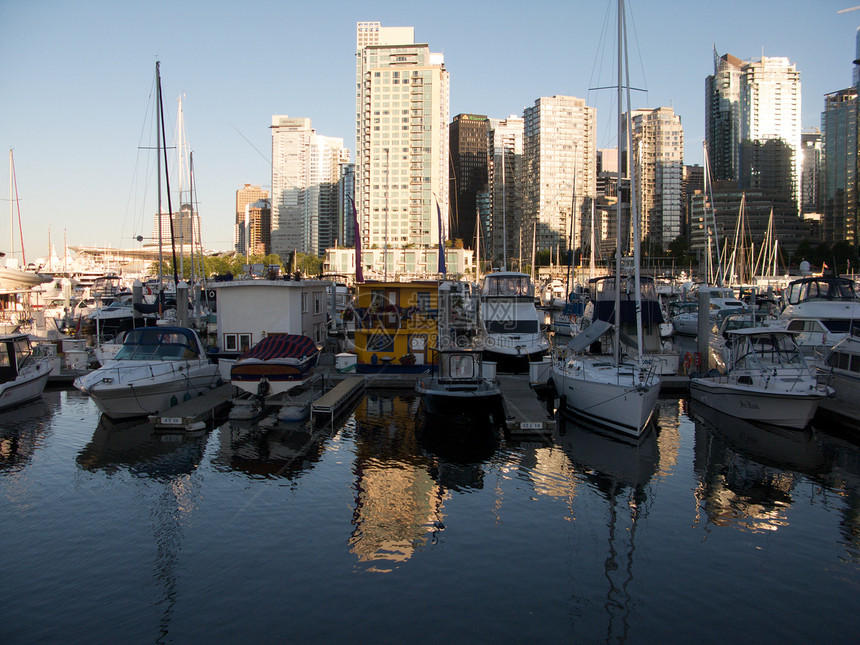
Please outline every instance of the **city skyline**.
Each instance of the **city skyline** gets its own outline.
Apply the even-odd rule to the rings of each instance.
[[[176,101],[182,93],[188,143],[193,151],[205,248],[225,250],[232,248],[236,190],[246,183],[270,186],[270,125],[273,114],[310,119],[320,135],[343,138],[345,147],[355,154],[355,23],[372,19],[386,26],[413,26],[416,40],[443,54],[451,80],[450,116],[468,112],[504,120],[545,96],[566,95],[582,98],[598,111],[597,147],[614,147],[612,93],[589,89],[612,84],[613,23],[614,3],[530,3],[531,20],[522,19],[523,8],[514,3],[434,3],[431,7],[407,8],[387,3],[322,2],[309,8],[296,3],[250,2],[239,8],[227,3],[174,3],[30,3],[8,0],[0,4],[0,22],[7,27],[0,49],[8,71],[0,115],[0,143],[14,150],[23,234],[28,261],[47,254],[48,228],[53,243],[133,248],[135,235],[148,235],[155,212],[154,154],[140,149],[154,144],[148,131],[155,60],[161,60],[168,134],[176,119]],[[785,57],[801,72],[803,128],[820,127],[825,95],[850,85],[859,12],[836,13],[849,6],[843,2],[725,2],[716,16],[706,16],[682,2],[632,3],[630,9],[632,86],[649,88],[648,94],[634,93],[634,108],[673,107],[685,131],[685,164],[702,164],[705,77],[713,73],[713,51],[755,61],[763,55]],[[9,250],[10,225],[0,226],[0,250]],[[5,180],[0,199],[8,215],[11,189]],[[129,24],[135,24],[135,37],[127,34]]]

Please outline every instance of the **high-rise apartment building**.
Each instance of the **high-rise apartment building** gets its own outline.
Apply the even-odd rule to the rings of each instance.
[[[858,161],[858,92],[855,86],[825,95],[825,109],[822,115],[822,130],[824,157],[822,172],[823,237],[825,242],[833,243],[843,240],[856,245],[860,239],[860,227],[858,221],[857,165]]]
[[[449,190],[450,208],[450,238],[461,238],[467,246],[472,247],[475,242],[477,214],[476,198],[479,192],[486,189],[488,181],[488,157],[487,152],[488,120],[485,115],[461,114],[455,116],[449,127],[450,138],[451,174]]]
[[[269,192],[260,186],[245,183],[242,188],[236,190],[235,224],[234,227],[234,248],[237,253],[245,254],[247,250],[248,240],[247,234],[248,228],[248,221],[247,217],[246,206],[264,199],[268,200]],[[268,237],[269,231],[265,231]]]
[[[789,197],[800,207],[801,145],[801,94],[800,71],[785,57],[763,57],[757,61],[743,61],[727,54],[719,58],[715,52],[715,73],[706,79],[706,137],[713,178],[736,181],[744,189],[781,191],[776,198]]]
[[[821,170],[823,158],[822,151],[822,136],[819,130],[802,133],[801,156],[801,214],[821,214]]]
[[[312,127],[310,118],[291,118],[285,115],[274,115],[272,119],[272,159],[271,240],[272,252],[284,257],[292,251],[321,255],[336,240],[338,217],[338,187],[340,176],[340,164],[348,159],[348,151],[343,147],[343,139],[318,135]]]
[[[641,240],[647,239],[654,245],[664,250],[683,232],[683,157],[684,135],[680,117],[668,106],[652,109],[639,109],[631,112],[632,153],[630,157],[634,170],[635,186],[640,223]],[[626,119],[622,131],[622,148],[626,153]]]
[[[509,261],[518,256],[518,245],[523,219],[524,176],[523,171],[523,152],[524,122],[523,118],[512,115],[505,119],[489,119],[485,154],[488,160],[488,211],[482,213],[481,243],[482,247],[481,256],[492,260],[495,266],[511,266]],[[531,250],[532,230],[526,232],[527,248]]]
[[[577,249],[580,244],[581,230],[586,204],[596,196],[596,109],[586,105],[585,100],[570,96],[555,96],[538,98],[534,105],[524,109],[524,171],[525,175],[524,222],[524,238],[531,240],[531,231],[536,229],[536,247],[538,251],[560,247]]]
[[[359,22],[357,26],[356,79],[356,204],[363,249],[379,249],[435,246],[446,236],[449,207],[449,77],[442,54],[431,53],[428,44],[415,43],[412,27],[383,27],[377,22]],[[399,270],[392,255],[380,266],[371,267],[375,272],[394,276]]]
[[[152,236],[156,245],[160,242],[162,249],[171,249],[171,242],[178,250],[192,245],[197,246],[201,244],[201,231],[199,214],[193,211],[191,205],[187,203],[182,203],[179,211],[173,213],[172,217],[166,212],[156,215]]]

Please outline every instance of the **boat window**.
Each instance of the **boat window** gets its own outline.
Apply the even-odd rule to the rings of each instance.
[[[538,332],[538,324],[536,320],[491,320],[486,322],[486,328],[489,333],[526,333],[533,334]]]
[[[850,363],[850,371],[855,372],[860,372],[860,356],[852,355]]]
[[[474,362],[471,356],[467,355],[453,355],[449,357],[449,374],[451,378],[456,378],[461,379],[474,377]]]
[[[838,357],[838,363],[837,367],[840,369],[848,370],[850,365],[850,355],[845,353],[839,352]]]

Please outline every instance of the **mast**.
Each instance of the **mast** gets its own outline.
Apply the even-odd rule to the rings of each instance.
[[[590,272],[589,279],[593,279],[595,276],[595,241],[594,218],[594,199],[591,199],[591,221],[590,244],[591,245],[590,252],[590,263],[589,270]]]
[[[157,85],[157,98],[158,104],[157,108],[160,126],[159,130],[161,149],[164,159],[165,192],[167,197],[170,229],[171,245],[173,264],[174,284],[178,284],[178,271],[176,254],[171,200],[169,182],[169,174],[167,160],[167,151],[165,129],[160,72],[160,60],[156,62]],[[159,227],[159,244],[161,247],[161,224]],[[159,175],[159,205],[161,187]],[[159,221],[161,218],[161,213],[159,213]]]
[[[715,209],[713,207],[712,182],[709,183],[710,169],[706,142],[703,140],[704,176],[704,189],[703,202],[705,219],[707,223],[708,205],[711,204],[711,214],[713,227],[714,245],[718,254],[718,261],[716,270],[717,280],[717,286],[722,286],[722,259],[720,255],[720,247],[716,221]]]
[[[630,168],[630,199],[631,217],[634,230],[634,268],[635,308],[636,316],[638,361],[641,366],[643,356],[643,343],[642,314],[640,268],[640,229],[634,177],[635,165],[630,160],[631,156],[628,152],[628,164]],[[629,73],[628,50],[626,39],[626,13],[622,12],[623,25],[625,41],[624,54],[625,58],[624,63],[626,77],[627,113],[627,125],[628,151],[632,148],[632,126]]]
[[[622,174],[620,157],[623,113],[622,108],[622,19],[621,15],[624,10],[623,0],[618,0],[618,8],[619,12],[617,30],[618,65],[617,76],[617,103],[618,109],[617,132],[617,144],[619,152],[619,160],[617,174],[616,229],[615,295],[614,312],[614,360],[616,367],[620,362],[620,289],[621,267],[621,178]]]
[[[14,182],[14,166],[13,151],[10,147],[9,154],[9,183],[10,205],[10,243],[9,254],[10,258],[14,258]]]
[[[566,275],[565,292],[567,298],[571,291],[570,286],[572,269],[574,257],[573,249],[575,245],[574,235],[575,231],[576,191],[577,167],[576,163],[577,159],[577,146],[574,144],[573,152],[574,156],[574,164],[572,184],[571,214],[570,223],[568,254],[568,267]]]
[[[502,270],[507,271],[507,256],[506,233],[506,197],[505,174],[505,155],[506,149],[503,142],[502,151],[502,229],[503,263]]]

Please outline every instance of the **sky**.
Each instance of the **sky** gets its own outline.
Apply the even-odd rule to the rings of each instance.
[[[378,21],[384,26],[414,26],[415,40],[444,55],[450,78],[450,116],[468,112],[496,118],[519,115],[540,96],[569,95],[583,98],[598,110],[598,148],[615,147],[614,91],[594,89],[615,84],[615,0],[470,0],[429,2],[244,0],[240,3],[217,0],[0,0],[0,143],[4,147],[0,186],[0,250],[10,253],[14,212],[14,256],[20,260],[22,236],[27,263],[47,254],[50,242],[62,256],[62,245],[139,248],[136,236],[151,237],[157,205],[153,118],[155,63],[160,60],[168,143],[174,142],[178,100],[181,94],[187,143],[193,153],[196,192],[205,249],[231,250],[236,190],[245,184],[271,185],[271,115],[309,117],[318,134],[342,138],[354,157],[355,105],[355,28],[358,21]],[[633,108],[673,107],[685,129],[685,164],[702,164],[705,77],[713,72],[713,51],[755,61],[763,55],[787,57],[801,72],[803,129],[819,127],[824,94],[850,86],[860,12],[849,0],[628,0],[628,37]],[[13,154],[18,199],[9,180],[9,149]]]

